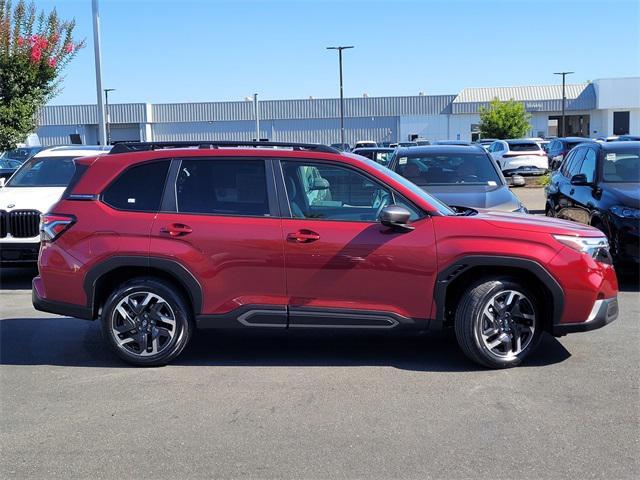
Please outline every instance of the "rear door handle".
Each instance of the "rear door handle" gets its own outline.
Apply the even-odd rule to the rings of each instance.
[[[298,243],[310,243],[320,239],[320,235],[312,230],[305,229],[301,229],[296,232],[287,234],[287,241],[294,241]]]
[[[166,227],[160,228],[160,233],[167,234],[174,238],[186,235],[192,233],[192,228],[187,225],[178,223],[174,223]]]

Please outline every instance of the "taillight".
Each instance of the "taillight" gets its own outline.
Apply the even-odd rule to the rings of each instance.
[[[49,213],[41,215],[40,231],[41,241],[46,242],[52,242],[72,226],[75,221],[75,217],[69,215],[53,214],[47,214]]]

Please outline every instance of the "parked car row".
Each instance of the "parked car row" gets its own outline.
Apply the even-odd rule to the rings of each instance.
[[[574,221],[593,226],[603,231],[610,240],[612,255],[620,266],[637,265],[640,248],[638,237],[640,229],[640,167],[638,141],[599,142],[580,138],[553,139],[550,144],[551,155],[557,153],[555,160],[562,165],[560,169],[553,171],[547,189],[546,215]],[[527,212],[516,196],[510,191],[502,173],[545,173],[545,154],[534,139],[526,140],[496,140],[491,145],[490,156],[476,146],[435,145],[424,147],[401,148],[380,153],[378,148],[352,152],[370,158],[398,173],[456,210],[463,212],[469,209],[488,209],[500,211]],[[559,149],[573,148],[560,154]]]

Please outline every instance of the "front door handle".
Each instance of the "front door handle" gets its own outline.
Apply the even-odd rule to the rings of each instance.
[[[294,241],[298,243],[310,243],[320,239],[320,235],[312,230],[305,229],[301,229],[296,232],[287,234],[287,241]]]
[[[573,195],[575,193],[575,189],[571,189],[570,191],[570,195]]]
[[[179,223],[174,223],[160,229],[160,233],[167,234],[174,238],[183,236],[192,233],[192,228],[187,225]]]

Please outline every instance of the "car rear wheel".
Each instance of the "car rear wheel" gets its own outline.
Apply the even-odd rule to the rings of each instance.
[[[101,314],[102,332],[113,351],[124,361],[137,366],[158,366],[167,364],[181,353],[188,342],[192,331],[190,312],[184,299],[175,292],[175,288],[161,280],[152,278],[138,278],[126,282],[109,296]]]
[[[505,279],[494,279],[482,281],[471,286],[463,295],[455,316],[455,332],[459,345],[467,357],[483,366],[491,368],[506,368],[519,365],[536,347],[541,337],[541,330],[536,297],[518,282]]]

